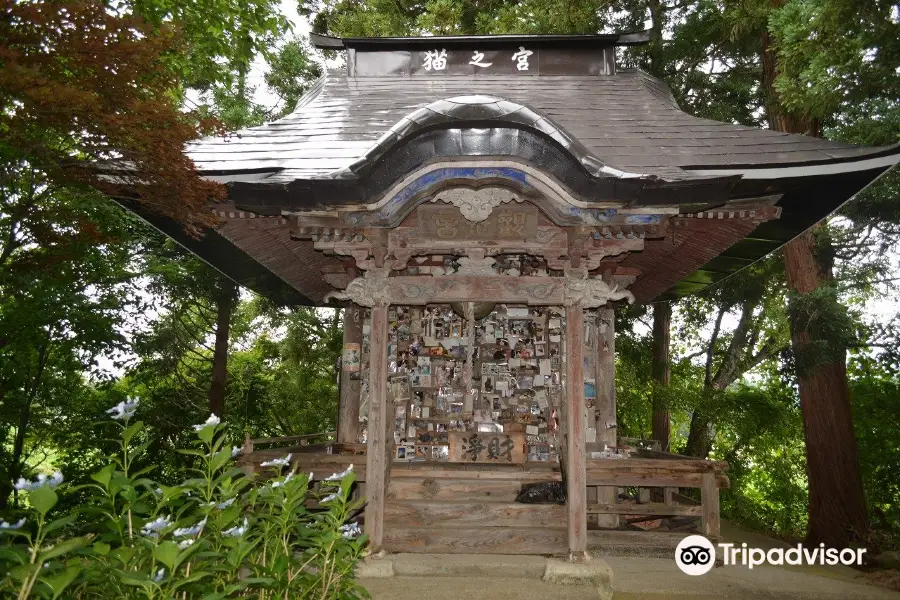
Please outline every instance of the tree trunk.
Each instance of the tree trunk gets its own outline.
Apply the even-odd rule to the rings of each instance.
[[[836,340],[815,339],[815,333],[797,326],[810,321],[813,310],[822,314],[822,306],[814,308],[810,305],[811,295],[833,278],[829,248],[817,246],[815,228],[790,241],[783,250],[788,285],[798,297],[792,301],[791,335],[795,362],[803,363],[804,350],[811,348],[810,343],[821,342],[831,346],[830,359],[797,371],[801,408],[806,444],[809,502],[808,542],[843,548],[852,538],[865,536],[867,531],[867,513],[852,417],[846,373],[846,350],[833,348]],[[778,72],[777,54],[768,31],[762,34],[763,83],[769,124],[774,131],[821,136],[821,125],[819,121],[791,113],[782,106],[774,82]],[[816,302],[830,302],[820,295]],[[784,0],[775,0],[774,5],[779,7]]]
[[[867,513],[852,417],[846,373],[846,359],[842,358],[798,368],[797,374],[806,447],[809,494],[809,525],[807,541],[811,544],[823,543],[830,547],[846,547],[851,540],[863,538],[867,531]],[[795,299],[792,308],[791,330],[794,353],[801,365],[804,351],[809,351],[810,343],[821,342],[834,345],[835,340],[817,340],[814,331],[801,328],[800,324],[809,322],[812,316],[809,296],[832,277],[830,265],[823,265],[820,257],[828,255],[819,248],[814,230],[805,233],[787,244],[783,249],[788,285],[803,301]]]
[[[654,303],[652,362],[651,370],[654,383],[652,429],[652,438],[660,442],[661,451],[669,451],[670,431],[670,416],[663,388],[668,388],[670,381],[670,326],[672,310],[670,304],[666,302]]]
[[[706,459],[711,451],[713,435],[712,424],[712,419],[704,412],[699,410],[695,410],[691,419],[689,434],[687,445],[684,454],[686,455]]]
[[[227,376],[227,365],[229,346],[230,322],[238,290],[232,281],[223,278],[216,301],[217,309],[217,314],[214,353],[212,371],[212,379],[208,397],[209,411],[220,417],[224,415],[225,407]]]
[[[661,0],[648,0],[648,6],[651,18],[650,40],[648,45],[649,65],[649,74],[655,77],[663,77],[663,32],[665,9]]]
[[[19,420],[14,441],[9,474],[9,481],[3,481],[0,485],[0,509],[8,509],[10,492],[14,494],[14,504],[18,507],[18,493],[13,489],[13,485],[22,475],[22,459],[24,452],[24,443],[30,423],[31,409],[45,369],[49,353],[49,340],[39,348],[37,369],[30,385],[19,414]]]

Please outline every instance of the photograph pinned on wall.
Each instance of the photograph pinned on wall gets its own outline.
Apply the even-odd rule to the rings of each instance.
[[[560,358],[557,354],[556,356],[551,356],[550,360],[550,364],[551,370],[557,371],[559,370],[561,366],[561,362]]]
[[[494,377],[484,377],[482,384],[482,390],[485,392],[492,392],[494,389]]]
[[[408,376],[404,375],[396,375],[391,378],[389,385],[390,394],[392,399],[395,403],[408,401],[410,397],[410,380]]]
[[[428,356],[420,356],[416,358],[416,366],[419,374],[427,375],[431,375],[431,358]]]
[[[410,382],[413,388],[431,388],[431,375],[425,375],[415,374],[411,376]]]
[[[542,357],[546,356],[547,352],[546,343],[539,342],[535,344],[535,355],[538,357]]]
[[[480,423],[491,422],[491,411],[484,409],[479,409],[474,411],[473,416],[473,422]]]
[[[596,383],[594,379],[585,379],[584,384],[584,396],[586,400],[593,400],[597,398],[596,389]]]
[[[361,364],[361,349],[359,343],[348,343],[344,345],[342,356],[342,370],[345,372],[359,372]]]
[[[517,379],[517,386],[516,386],[518,390],[532,390],[534,386],[532,381],[534,381],[532,376],[519,376]]]

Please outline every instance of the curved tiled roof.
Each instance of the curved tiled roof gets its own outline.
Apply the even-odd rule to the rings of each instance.
[[[187,152],[201,171],[227,176],[254,173],[257,180],[275,172],[279,181],[345,177],[349,168],[378,150],[381,137],[422,120],[426,126],[468,126],[487,121],[534,128],[552,137],[566,137],[570,143],[566,147],[590,170],[590,163],[629,173],[675,180],[697,176],[689,171],[763,166],[822,165],[893,154],[898,148],[861,148],[821,139],[747,127],[692,117],[681,111],[665,83],[635,69],[610,76],[552,76],[526,77],[502,75],[427,77],[351,77],[332,71],[318,81],[293,113],[270,124],[237,132],[226,139],[209,137],[191,144]],[[459,98],[483,96],[481,104]],[[428,120],[428,111],[440,117]]]

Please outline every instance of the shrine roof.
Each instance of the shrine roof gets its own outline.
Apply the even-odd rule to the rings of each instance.
[[[339,218],[343,226],[392,228],[446,181],[466,180],[471,188],[500,179],[513,186],[516,176],[534,184],[534,172],[548,178],[548,187],[563,189],[571,201],[556,225],[591,225],[596,212],[636,220],[670,215],[673,227],[612,267],[636,277],[631,287],[639,302],[672,299],[697,292],[765,256],[838,208],[900,159],[900,145],[870,148],[698,118],[682,112],[667,85],[639,70],[616,70],[615,47],[647,42],[646,31],[630,34],[575,36],[458,36],[418,38],[341,39],[312,36],[317,47],[346,52],[347,69],[330,71],[313,84],[292,113],[272,123],[190,143],[186,151],[204,176],[229,184],[229,201],[215,210],[224,224],[201,241],[185,237],[178,226],[150,215],[145,218],[235,280],[265,295],[295,303],[322,304],[347,273],[344,259],[318,251],[314,242],[295,231],[292,219]]]
[[[621,176],[677,181],[736,174],[746,178],[775,178],[884,168],[896,163],[900,147],[863,148],[817,138],[752,128],[694,117],[682,112],[665,84],[637,69],[609,76],[553,75],[530,76],[512,75],[351,77],[333,70],[317,82],[292,114],[266,125],[243,130],[224,138],[206,138],[189,145],[188,154],[202,172],[223,181],[251,181],[278,185],[298,180],[349,179],[368,160],[375,160],[394,144],[436,127],[455,129],[493,125],[524,129],[532,128],[548,134],[597,176],[602,166]],[[479,148],[459,148],[459,154],[483,154]],[[452,130],[440,142],[455,144]],[[483,103],[471,102],[472,97],[484,97]]]

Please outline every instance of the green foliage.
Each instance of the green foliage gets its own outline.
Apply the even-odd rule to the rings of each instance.
[[[872,522],[879,530],[891,532],[900,540],[900,438],[900,384],[895,371],[892,375],[870,357],[862,356],[850,362],[850,388],[855,429],[866,496]]]
[[[130,0],[129,4],[136,13],[158,28],[169,21],[176,23],[188,48],[174,59],[185,87],[208,92],[218,86],[225,89],[236,89],[240,73],[246,74],[256,56],[268,57],[277,40],[290,27],[275,0],[193,0],[177,2],[166,2],[158,0]]]
[[[805,377],[819,365],[845,361],[847,348],[856,341],[856,327],[845,306],[839,301],[837,290],[831,285],[823,285],[808,294],[791,293],[789,298],[791,326],[796,335],[803,335],[803,342],[793,348],[794,364],[799,377]]]
[[[19,598],[58,598],[64,593],[81,598],[225,598],[250,592],[272,597],[353,599],[368,596],[353,580],[353,569],[367,541],[349,518],[363,503],[349,500],[354,478],[352,472],[331,476],[314,488],[312,476],[292,471],[280,476],[289,459],[273,461],[274,476],[264,483],[252,480],[231,465],[235,450],[226,446],[222,427],[216,418],[194,427],[198,440],[191,449],[181,451],[198,460],[190,478],[175,486],[160,485],[149,477],[153,468],[139,468],[152,434],[141,422],[129,423],[137,404],[129,402],[112,409],[120,420],[119,453],[107,457],[109,463],[91,476],[92,482],[84,487],[87,497],[65,517],[52,516],[59,497],[54,489],[59,481],[31,483],[28,498],[31,508],[24,522],[0,528],[7,543],[0,548],[0,572],[6,573],[0,589]],[[316,500],[322,509],[307,509],[309,500]]]
[[[310,51],[303,40],[299,38],[295,38],[286,42],[280,49],[277,54],[270,59],[269,69],[264,78],[268,87],[278,95],[282,103],[281,114],[291,113],[296,107],[299,101],[309,88],[311,82],[321,76],[322,72],[321,66],[310,59]]]

